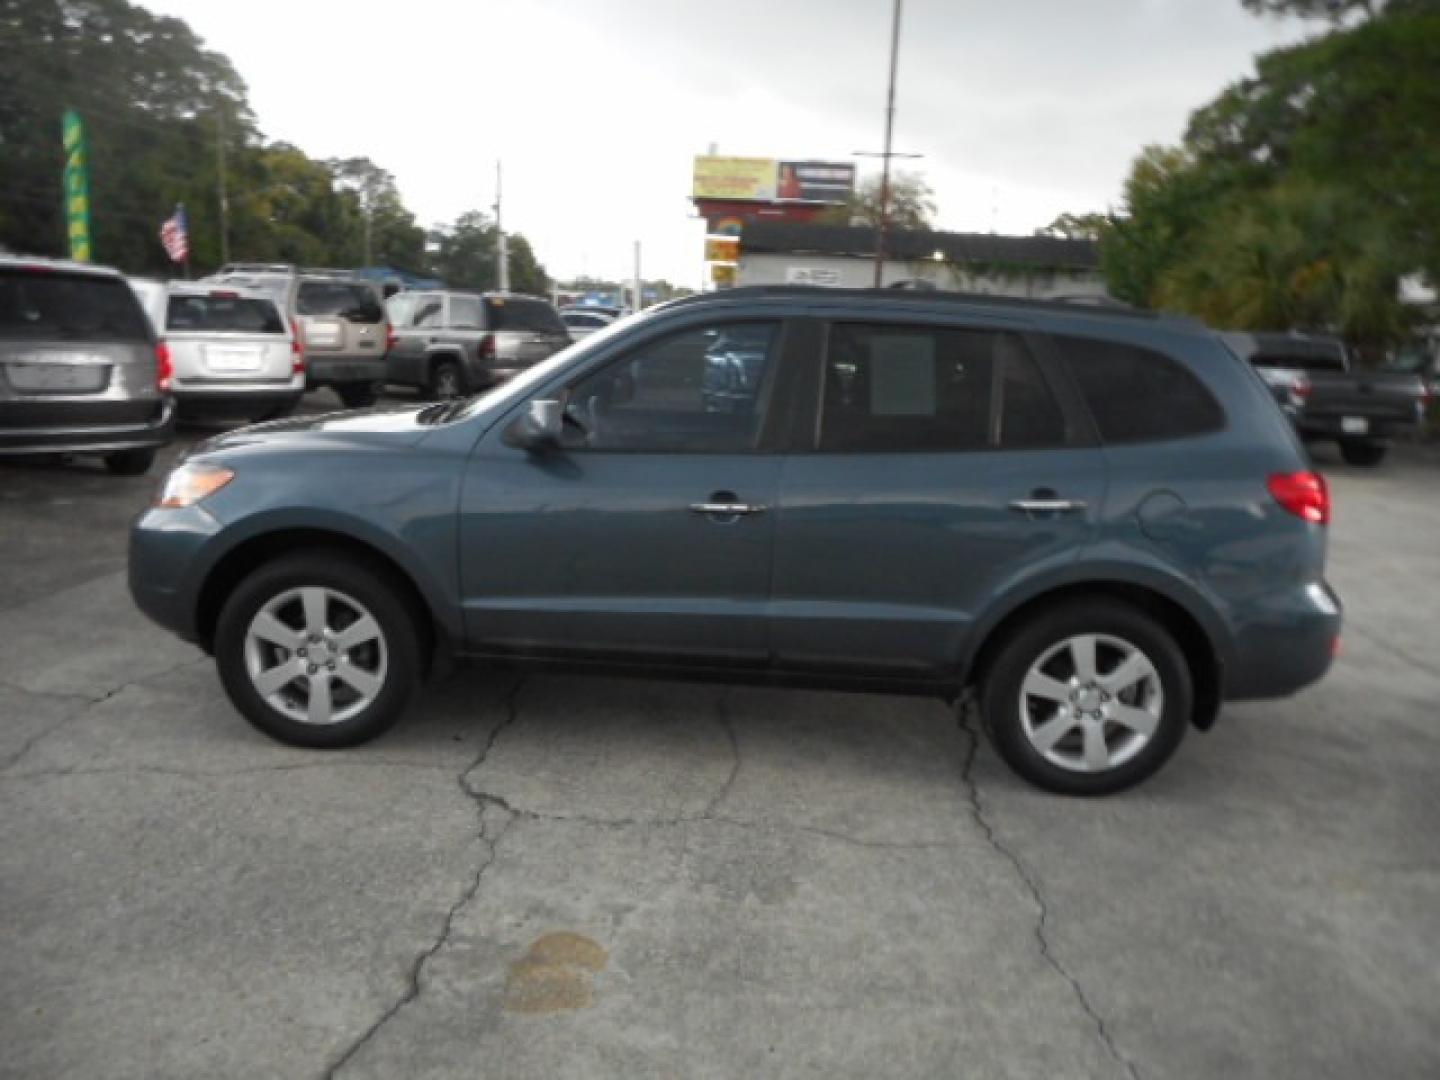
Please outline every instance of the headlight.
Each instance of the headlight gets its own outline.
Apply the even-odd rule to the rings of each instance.
[[[219,466],[200,463],[186,463],[172,470],[165,480],[154,505],[164,508],[184,508],[193,505],[228,484],[235,475],[233,470]]]

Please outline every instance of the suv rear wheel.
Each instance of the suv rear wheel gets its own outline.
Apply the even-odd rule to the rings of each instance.
[[[445,400],[456,398],[466,393],[465,379],[459,364],[453,359],[439,359],[432,368],[430,382],[430,391],[435,398]]]
[[[417,630],[410,611],[386,576],[345,552],[306,552],[281,558],[258,568],[236,588],[224,605],[217,624],[214,649],[218,671],[229,698],[254,726],[282,742],[308,747],[331,748],[357,745],[378,736],[399,720],[419,688],[421,665]]]
[[[115,475],[126,476],[139,476],[149,471],[155,459],[156,451],[152,448],[142,448],[117,451],[105,455],[103,460],[108,471]]]
[[[981,710],[997,751],[1018,774],[1041,788],[1065,794],[1098,795],[1122,791],[1155,773],[1178,747],[1192,716],[1193,690],[1189,668],[1172,635],[1154,619],[1127,604],[1100,599],[1067,602],[1026,622],[1004,642],[984,678],[980,694]]]

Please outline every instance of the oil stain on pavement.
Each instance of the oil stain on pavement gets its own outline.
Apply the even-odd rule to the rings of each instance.
[[[586,1008],[593,1003],[593,976],[606,966],[608,955],[602,947],[588,937],[566,931],[544,934],[534,942],[523,957],[510,965],[502,1004],[507,1011],[540,1014]]]

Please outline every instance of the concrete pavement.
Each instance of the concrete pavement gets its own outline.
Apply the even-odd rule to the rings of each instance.
[[[82,566],[63,566],[70,510],[45,503],[93,482],[83,471],[1,470],[0,564],[17,585],[0,605],[0,1076],[687,1077],[789,1076],[1400,1077],[1440,1073],[1440,665],[1433,646],[1440,603],[1440,469],[1403,459],[1378,471],[1349,470],[1321,454],[1338,494],[1331,573],[1348,606],[1347,650],[1326,682],[1291,701],[1227,707],[1214,732],[1189,737],[1165,772],[1137,791],[1104,801],[1061,800],[1022,786],[944,705],[924,700],[551,676],[511,679],[464,671],[431,688],[413,718],[377,744],[337,755],[286,749],[252,732],[227,705],[208,661],[143,621],[128,602],[113,532],[150,486],[86,493]],[[37,519],[56,537],[41,548],[23,535]]]

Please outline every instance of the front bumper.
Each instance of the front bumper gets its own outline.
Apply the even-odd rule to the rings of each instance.
[[[220,530],[220,524],[198,505],[180,509],[150,508],[141,514],[132,525],[129,539],[128,584],[133,599],[142,612],[159,625],[192,643],[198,641],[199,631],[195,621],[204,570],[202,552]]]
[[[6,402],[0,420],[0,454],[28,453],[101,453],[130,449],[158,448],[167,444],[174,435],[174,400],[167,396],[136,401],[56,402],[33,403]]]
[[[370,356],[327,357],[316,355],[306,355],[307,386],[311,387],[350,383],[379,383],[387,378],[387,364],[385,354]]]
[[[1329,669],[1336,654],[1344,613],[1340,599],[1326,582],[1316,580],[1296,590],[1270,596],[1261,607],[1250,610],[1236,638],[1234,660],[1226,676],[1225,696],[1227,700],[1265,699],[1288,696],[1321,679]]]

